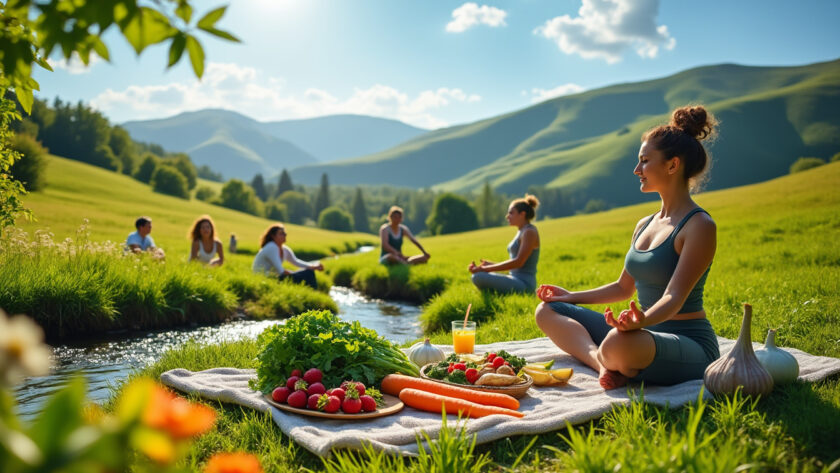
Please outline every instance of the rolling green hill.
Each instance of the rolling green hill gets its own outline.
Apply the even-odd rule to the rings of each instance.
[[[710,148],[715,159],[708,190],[758,182],[786,174],[791,163],[801,156],[830,156],[840,149],[840,60],[797,67],[752,67],[727,64],[692,69],[662,79],[628,84],[621,84],[549,100],[515,112],[464,125],[431,132],[388,150],[354,160],[300,167],[291,173],[296,182],[315,183],[324,171],[335,184],[388,184],[459,191],[474,189],[486,182],[506,193],[521,193],[535,185],[568,190],[577,194],[580,203],[595,197],[616,206],[644,200],[633,179],[626,179],[634,166],[641,134],[650,127],[667,121],[673,108],[690,103],[706,104],[721,122],[720,135]]]

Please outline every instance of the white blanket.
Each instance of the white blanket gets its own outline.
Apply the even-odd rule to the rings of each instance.
[[[246,406],[263,412],[270,409],[274,420],[283,432],[308,450],[320,456],[328,456],[333,448],[360,448],[363,442],[372,444],[374,448],[405,455],[417,454],[417,436],[424,430],[432,439],[437,438],[442,424],[441,415],[423,412],[407,407],[397,414],[363,421],[344,421],[323,419],[284,412],[272,407],[262,399],[262,393],[251,391],[247,382],[255,376],[254,370],[230,368],[216,368],[199,372],[177,369],[161,374],[161,382],[182,392],[197,394],[203,398]],[[611,409],[614,404],[628,404],[630,400],[627,389],[603,390],[597,381],[597,373],[561,351],[547,338],[507,342],[476,346],[476,353],[504,350],[533,362],[555,360],[554,368],[573,367],[575,373],[566,387],[531,388],[526,396],[520,399],[520,411],[526,414],[524,418],[496,415],[466,421],[466,432],[477,435],[477,443],[483,443],[515,435],[544,433],[565,428],[566,423],[578,424],[600,416]],[[645,386],[644,400],[654,404],[675,408],[698,399],[703,380],[694,380],[673,386]],[[799,381],[814,382],[840,372],[840,359],[811,355],[796,349],[786,349],[795,356],[800,366]],[[727,353],[735,341],[719,337],[721,353]],[[449,427],[456,425],[455,416],[449,416]],[[451,346],[441,346],[446,351],[451,351]]]

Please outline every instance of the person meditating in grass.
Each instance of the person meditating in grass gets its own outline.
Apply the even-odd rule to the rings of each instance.
[[[406,225],[401,224],[403,215],[403,209],[397,206],[393,206],[389,209],[388,216],[388,223],[382,225],[379,231],[381,242],[380,264],[421,264],[427,262],[430,256],[413,235]],[[421,250],[422,255],[416,255],[409,257],[404,256],[401,250],[404,236],[408,238],[417,248]]]
[[[634,173],[639,177],[641,192],[660,194],[661,209],[651,216],[642,218],[636,226],[622,272],[617,281],[592,290],[572,292],[557,286],[541,285],[536,293],[543,302],[536,308],[536,321],[541,330],[559,347],[598,372],[601,386],[608,390],[622,386],[629,381],[643,381],[654,384],[669,385],[703,377],[706,367],[720,356],[717,338],[703,308],[703,289],[716,249],[716,225],[710,216],[691,199],[690,190],[695,190],[705,173],[709,159],[701,141],[715,132],[716,121],[702,106],[679,108],[673,112],[670,124],[654,128],[644,134]],[[635,289],[638,294],[640,307],[633,301],[616,317],[609,307],[603,314],[574,305],[618,302],[632,297]]]
[[[312,263],[299,260],[291,249],[285,245],[286,237],[285,227],[278,223],[268,227],[261,237],[261,248],[255,257],[252,267],[253,271],[268,274],[274,269],[281,280],[288,278],[297,283],[303,282],[313,288],[318,289],[314,270],[324,270],[323,265],[319,262]],[[293,272],[287,270],[282,266],[285,260],[295,266],[303,269]]]
[[[163,250],[156,247],[155,243],[150,234],[152,230],[152,222],[150,217],[143,216],[138,218],[135,222],[136,231],[129,234],[126,241],[126,246],[129,251],[139,254],[146,251],[150,252],[154,258],[163,259],[165,255]]]
[[[480,289],[490,289],[504,293],[533,291],[536,287],[536,273],[539,256],[539,248],[540,242],[538,230],[531,222],[535,216],[535,211],[539,204],[538,199],[532,195],[527,195],[523,198],[514,200],[509,206],[506,218],[509,224],[518,228],[518,232],[507,247],[510,259],[496,264],[481,258],[479,266],[472,261],[467,268],[472,273],[471,280]],[[510,270],[510,275],[494,274],[494,272]]]
[[[215,238],[215,226],[212,220],[207,214],[200,217],[195,221],[190,230],[189,237],[192,241],[191,250],[189,261],[196,260],[211,266],[221,266],[224,261],[224,254],[222,242]]]

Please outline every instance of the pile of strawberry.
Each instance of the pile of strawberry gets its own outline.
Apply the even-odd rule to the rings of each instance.
[[[334,414],[340,410],[344,413],[349,414],[359,413],[360,411],[371,412],[376,410],[376,400],[371,396],[365,394],[365,386],[361,382],[351,381],[345,381],[338,387],[328,390],[321,382],[323,375],[319,369],[311,368],[301,375],[301,371],[297,369],[293,370],[285,385],[275,388],[272,393],[272,399],[279,403],[286,403],[292,407],[316,410]]]

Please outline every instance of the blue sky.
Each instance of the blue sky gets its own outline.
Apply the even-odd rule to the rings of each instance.
[[[56,59],[56,72],[39,71],[34,75],[41,85],[40,98],[86,101],[99,109],[114,122],[165,117],[185,111],[212,108],[228,108],[260,120],[294,119],[341,113],[356,113],[398,119],[426,129],[473,121],[521,108],[553,96],[614,84],[656,78],[701,65],[731,63],[754,65],[797,65],[840,58],[840,0],[759,1],[599,0],[414,1],[398,0],[230,0],[226,16],[218,24],[244,41],[237,45],[201,35],[208,63],[203,81],[196,81],[185,54],[181,64],[166,70],[166,46],[154,46],[137,58],[122,38],[112,32],[105,36],[113,61],[97,61],[88,69]],[[198,0],[194,4],[199,15],[226,2]]]

